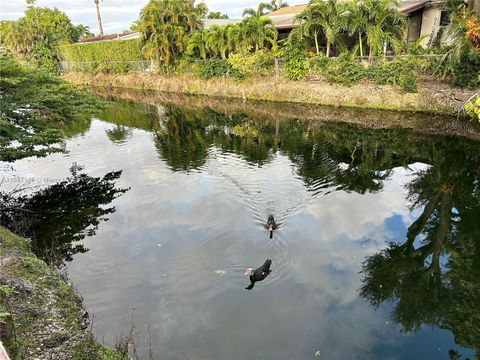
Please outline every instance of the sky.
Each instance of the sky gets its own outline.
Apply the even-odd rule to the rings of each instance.
[[[104,0],[99,4],[103,22],[104,34],[120,32],[129,28],[131,23],[137,19],[141,8],[147,4],[149,0]],[[37,0],[36,6],[47,7],[55,7],[64,12],[68,15],[74,24],[83,24],[88,26],[92,32],[98,33],[98,27],[96,19],[95,8],[93,0]],[[240,18],[244,8],[252,7],[256,8],[259,0],[204,0],[211,11],[218,11],[228,14],[230,18]],[[22,16],[24,11],[27,7],[25,0],[17,0],[3,1],[0,1],[0,20],[10,20],[17,19]],[[288,4],[293,5],[306,3],[306,0],[288,0]]]

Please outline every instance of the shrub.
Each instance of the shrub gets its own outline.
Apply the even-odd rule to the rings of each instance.
[[[273,76],[275,70],[274,66],[276,57],[281,57],[280,51],[262,49],[252,53],[248,52],[236,53],[230,54],[228,61],[234,71],[235,77],[239,78],[243,78],[255,76]]]
[[[320,54],[322,55],[315,56],[309,59],[309,69],[311,74],[318,75],[324,75],[327,67],[332,60],[331,58],[324,56],[326,55]]]
[[[300,48],[293,45],[286,46],[284,60],[285,61],[284,68],[285,75],[288,79],[297,80],[301,79],[307,76],[308,72],[306,56]]]
[[[92,43],[67,45],[58,47],[59,55],[62,60],[72,63],[79,63],[74,66],[75,70],[89,73],[102,72],[124,73],[135,68],[135,62],[144,60],[141,50],[140,38],[131,40],[123,40],[107,41]]]
[[[452,65],[451,70],[451,83],[457,86],[461,87],[474,88],[480,84],[480,53],[476,52],[475,50],[471,50],[465,54],[461,57],[460,61]]]
[[[400,86],[403,92],[417,92],[416,79],[416,75],[413,69],[414,64],[408,61],[395,59],[391,62],[387,62],[381,61],[374,64],[368,68],[368,77],[377,84],[383,85],[387,84]]]
[[[340,57],[336,60],[330,61],[325,70],[326,72],[326,80],[330,82],[337,82],[342,84],[348,86],[352,84],[357,83],[366,77],[366,71],[364,67],[356,63],[350,59]]]
[[[198,62],[197,68],[196,70],[197,74],[196,75],[201,78],[206,79],[217,77],[227,76],[230,72],[231,66],[226,60],[222,59],[209,59],[209,60]]]
[[[478,120],[480,123],[480,95],[478,95],[472,99],[465,104],[465,111],[467,115],[474,119]]]

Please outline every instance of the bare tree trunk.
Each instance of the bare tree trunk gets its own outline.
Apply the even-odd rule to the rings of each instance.
[[[99,7],[99,0],[94,0],[96,8],[97,19],[99,27],[99,33],[102,38],[104,36],[102,22]]]
[[[327,39],[326,57],[329,57],[330,51],[330,43]]]

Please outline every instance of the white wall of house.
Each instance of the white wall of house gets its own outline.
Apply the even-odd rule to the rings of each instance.
[[[437,34],[440,28],[441,12],[440,8],[435,6],[431,6],[433,7],[428,7],[424,9],[422,17],[422,24],[420,36],[425,36],[421,43],[422,46],[428,46],[430,42]]]

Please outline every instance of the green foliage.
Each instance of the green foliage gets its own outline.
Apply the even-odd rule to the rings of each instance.
[[[16,21],[2,21],[0,24],[0,43],[14,55],[23,58],[47,69],[51,71],[56,70],[56,60],[55,46],[75,42],[89,30],[83,25],[74,26],[65,14],[57,9],[53,9],[29,6],[25,13],[25,15]]]
[[[252,53],[251,52],[235,53],[229,55],[228,62],[236,73],[235,73],[237,77],[242,78],[258,76],[273,76],[274,70],[275,58],[280,58],[282,54],[277,50],[267,50],[263,49]]]
[[[222,59],[211,59],[205,61],[199,62],[197,66],[197,76],[204,79],[207,79],[226,76],[230,73],[231,67],[227,61]]]
[[[358,64],[352,59],[347,56],[342,56],[336,59],[327,58],[326,56],[318,56],[309,60],[311,73],[322,75],[329,82],[336,82],[348,86],[352,84],[357,83],[366,78],[367,72],[366,68],[362,65]]]
[[[416,81],[416,75],[412,68],[412,64],[408,62],[396,59],[390,62],[380,61],[373,64],[368,71],[368,78],[372,80],[377,84],[384,85],[396,85],[400,86],[403,92],[417,92]]]
[[[138,69],[136,62],[145,60],[142,55],[140,39],[133,39],[131,40],[120,40],[68,45],[58,47],[59,54],[62,60],[66,61],[74,70],[91,73],[101,72],[112,73],[124,73],[128,71]]]
[[[304,53],[300,48],[293,45],[286,46],[284,53],[284,69],[285,75],[288,79],[297,80],[304,78],[308,74],[307,63],[306,57]]]
[[[311,74],[323,76],[326,81],[340,83],[347,86],[368,79],[373,81],[377,84],[384,85],[395,85],[399,86],[403,92],[417,92],[415,69],[416,62],[409,60],[402,60],[396,59],[390,62],[384,61],[379,61],[369,66],[365,66],[357,63],[348,56],[341,56],[336,59],[331,59],[324,56],[319,56],[309,60]]]
[[[465,110],[468,116],[479,121],[480,123],[480,95],[478,95],[472,99],[465,104]]]
[[[61,124],[68,124],[72,122],[78,122],[96,112],[101,103],[97,99],[86,92],[54,77],[39,69],[27,68],[22,67],[11,57],[4,54],[0,56],[0,91],[1,95],[0,100],[0,161],[10,161],[27,156],[41,156],[53,151],[59,151],[63,148],[57,144],[61,142],[63,132],[59,128]]]
[[[458,62],[452,64],[450,72],[451,72],[451,83],[455,85],[460,87],[464,87],[472,89],[480,85],[480,53],[474,50],[472,50],[462,55],[462,56]]]
[[[140,22],[139,29],[142,34],[143,51],[146,58],[156,60],[168,67],[173,64],[186,52],[188,43],[188,38],[201,27],[201,18],[206,15],[203,2],[196,6],[194,0],[177,1],[163,0],[151,0],[143,9],[140,15]]]
[[[209,12],[208,16],[207,14],[207,19],[229,19],[228,15],[226,14],[221,14],[223,13],[216,11],[212,11],[214,12]]]

